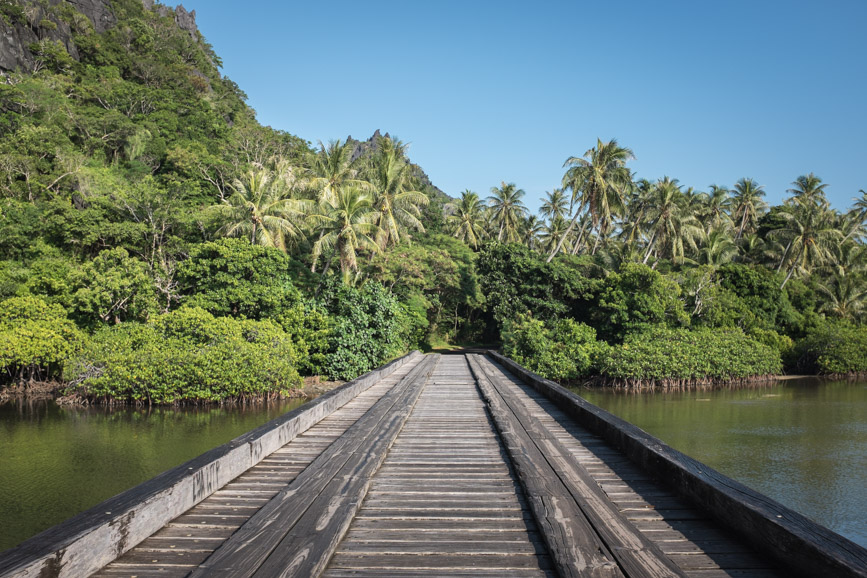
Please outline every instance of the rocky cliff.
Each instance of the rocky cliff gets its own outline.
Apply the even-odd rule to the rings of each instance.
[[[41,5],[29,0],[7,0],[0,3],[0,71],[10,71],[33,72],[38,67],[38,59],[32,48],[43,41],[59,42],[73,59],[78,60],[79,56],[73,39],[78,34],[85,34],[91,30],[100,34],[115,25],[117,21],[111,7],[110,0],[51,0]],[[151,0],[141,0],[147,10],[155,10],[162,17],[172,14],[178,27],[189,32],[193,40],[198,40],[198,31],[195,19],[195,11],[187,12],[181,4],[175,10]]]

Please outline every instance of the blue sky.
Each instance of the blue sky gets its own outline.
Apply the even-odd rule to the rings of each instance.
[[[538,1],[316,2],[185,0],[184,7],[196,11],[199,28],[223,60],[223,71],[246,92],[260,122],[312,141],[368,137],[378,128],[411,143],[410,155],[440,188],[454,197],[467,188],[484,196],[503,180],[526,190],[526,205],[536,211],[543,193],[559,185],[566,157],[582,155],[600,139],[615,138],[636,153],[630,166],[640,177],[654,179],[667,175],[701,191],[713,184],[732,186],[737,179],[750,176],[764,186],[769,203],[780,203],[796,177],[813,171],[828,184],[828,195],[836,209],[847,209],[860,189],[867,189],[867,4],[864,0],[788,1]]]

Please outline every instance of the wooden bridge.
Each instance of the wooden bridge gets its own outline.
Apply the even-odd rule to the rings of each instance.
[[[866,550],[657,441],[653,437],[495,354],[442,356],[413,353],[347,384],[282,417],[112,499],[0,555],[0,576],[263,576],[381,576],[742,577],[801,576],[820,577],[867,576]]]

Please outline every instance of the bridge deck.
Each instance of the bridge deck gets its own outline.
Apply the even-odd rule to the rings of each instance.
[[[497,364],[481,356],[427,356],[403,366],[97,573],[101,576],[323,576],[338,578],[349,576],[672,576],[760,578],[779,575],[772,565],[682,501]]]

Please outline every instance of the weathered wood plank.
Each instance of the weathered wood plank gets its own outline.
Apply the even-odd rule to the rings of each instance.
[[[400,416],[401,403],[410,403],[418,393],[423,383],[437,361],[436,357],[427,357],[411,370],[404,379],[387,393],[340,437],[311,463],[291,484],[268,503],[219,549],[190,576],[250,576],[258,570],[304,515],[312,504],[316,504],[316,516],[328,511],[327,502],[334,499],[343,480],[335,477],[347,466],[347,477],[352,475],[351,468],[358,468],[359,450],[366,451],[368,443],[385,439],[383,431],[395,433],[402,421],[394,416]],[[338,502],[333,508],[334,512],[346,512],[352,503]],[[335,484],[329,493],[320,496],[333,480]],[[357,483],[358,479],[350,479],[350,483]],[[326,523],[336,519],[330,517]]]
[[[517,417],[480,368],[476,356],[468,356],[470,367],[488,404],[498,430],[517,473],[536,522],[545,538],[551,557],[559,574],[565,577],[580,576],[618,577],[623,575],[607,548],[594,531],[591,525],[545,457],[521,425]]]
[[[94,572],[129,550],[180,514],[201,501],[267,455],[316,423],[404,364],[417,358],[421,354],[413,353],[362,376],[260,427],[112,498],[0,554],[0,576],[37,576],[43,573],[50,576],[79,578]]]
[[[492,351],[490,356],[550,400],[559,408],[656,478],[665,480],[681,495],[710,513],[714,519],[743,536],[749,542],[787,568],[792,575],[807,577],[822,576],[867,577],[867,550],[759,493],[670,447],[631,424],[591,404],[579,396],[521,367],[512,361]]]

